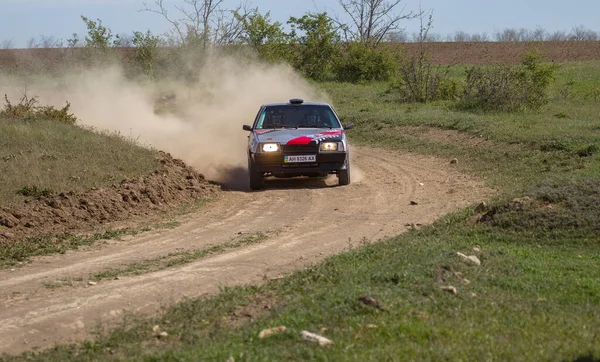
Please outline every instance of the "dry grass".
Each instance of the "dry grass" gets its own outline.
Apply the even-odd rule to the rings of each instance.
[[[102,133],[68,124],[40,119],[27,121],[0,119],[0,206],[22,201],[25,197],[18,192],[26,188],[35,188],[56,193],[68,191],[85,191],[95,187],[103,187],[118,183],[125,178],[133,178],[150,173],[159,166],[153,150],[141,147],[117,134]]]

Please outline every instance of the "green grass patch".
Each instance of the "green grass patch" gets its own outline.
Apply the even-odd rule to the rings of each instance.
[[[148,227],[138,229],[111,229],[90,235],[62,234],[50,235],[46,235],[38,237],[30,237],[18,242],[0,242],[0,268],[4,268],[13,266],[20,262],[25,262],[29,260],[33,257],[55,254],[63,254],[70,250],[75,250],[85,246],[89,246],[99,241],[115,239],[126,236],[136,235],[142,232],[152,230]]]

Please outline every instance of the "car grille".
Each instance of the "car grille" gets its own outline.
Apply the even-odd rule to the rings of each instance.
[[[283,145],[282,148],[284,155],[297,155],[312,154],[316,154],[318,151],[318,147],[320,147],[316,144],[311,144],[313,145]]]

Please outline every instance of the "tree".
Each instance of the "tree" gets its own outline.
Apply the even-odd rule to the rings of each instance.
[[[137,51],[135,57],[135,62],[143,73],[151,79],[155,79],[155,71],[158,54],[158,48],[162,41],[161,37],[153,35],[149,30],[145,33],[137,31],[135,32],[131,43],[136,47]]]
[[[401,30],[401,21],[418,17],[419,13],[409,12],[405,12],[405,7],[401,7],[402,0],[338,0],[339,4],[345,13],[350,19],[350,23],[347,24],[339,19],[335,19],[346,39],[366,43],[372,43],[376,45],[386,38],[389,34]]]
[[[294,62],[297,69],[300,69],[308,77],[318,80],[325,80],[333,65],[333,63],[339,53],[339,35],[337,34],[336,27],[332,19],[325,12],[316,14],[309,13],[300,18],[291,17],[288,22],[292,29],[290,36],[293,40],[293,43],[300,45],[300,50],[298,58]]]
[[[242,14],[235,14],[241,24],[242,29],[240,39],[244,43],[249,45],[258,51],[263,58],[269,60],[276,60],[284,57],[284,48],[289,42],[289,37],[283,29],[283,24],[279,22],[272,22],[270,18],[270,13],[268,12],[264,15],[255,10],[253,13],[244,17]]]
[[[141,10],[151,12],[160,15],[173,26],[172,33],[170,39],[173,43],[180,45],[197,45],[204,49],[211,44],[221,45],[235,43],[238,39],[242,30],[241,24],[236,14],[243,18],[247,16],[250,12],[249,8],[245,5],[240,4],[236,9],[225,9],[223,6],[224,0],[185,0],[182,6],[179,5],[173,6],[180,16],[172,15],[166,5],[164,0],[155,0],[152,6],[143,1],[144,8]]]
[[[84,40],[85,47],[92,48],[100,50],[108,50],[106,49],[117,47],[119,44],[120,39],[119,35],[113,35],[111,30],[105,27],[100,19],[97,19],[97,21],[93,21],[89,19],[84,16],[80,16],[86,25],[88,31],[87,35]]]
[[[12,49],[14,44],[14,39],[10,39],[8,40],[4,40],[0,48],[5,50]]]

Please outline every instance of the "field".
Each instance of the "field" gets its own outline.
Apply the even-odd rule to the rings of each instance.
[[[479,64],[483,65],[496,64],[512,64],[520,62],[522,54],[533,49],[537,49],[543,53],[548,61],[553,62],[581,61],[600,60],[600,41],[550,41],[548,42],[523,42],[505,43],[501,42],[461,43],[444,42],[436,43],[427,43],[426,47],[434,64],[452,65]],[[83,50],[73,49],[13,49],[11,50],[0,50],[0,64],[2,68],[14,71],[22,70],[29,71],[53,71],[82,57]],[[131,61],[136,49],[128,48],[117,48],[119,60],[126,64]],[[392,44],[393,48],[403,48],[409,55],[418,52],[419,44],[415,43]]]
[[[388,83],[310,83],[330,98],[345,123],[352,122],[357,127],[348,133],[355,148],[353,163],[359,171],[349,187],[332,187],[331,179],[299,185],[290,181],[272,182],[265,192],[221,191],[209,202],[159,228],[134,237],[125,234],[104,244],[81,242],[78,250],[56,255],[54,249],[39,253],[2,255],[7,269],[0,271],[3,304],[0,349],[5,360],[340,360],[512,360],[595,361],[600,359],[600,223],[600,122],[600,102],[593,96],[600,85],[599,43],[572,43],[544,43],[546,59],[560,63],[549,88],[550,103],[538,111],[484,113],[460,111],[447,100],[425,104],[401,103]],[[434,62],[455,65],[451,73],[458,78],[468,64],[513,63],[528,45],[516,43],[438,43],[431,46]],[[85,133],[93,146],[95,137],[107,137],[123,170],[100,167],[104,187],[132,171],[138,178],[156,169],[156,154],[105,134]],[[86,161],[63,161],[71,151],[26,148],[18,135],[33,134],[41,145],[52,124],[40,123],[33,132],[16,132],[17,125],[7,122],[0,124],[17,135],[1,138],[3,147],[23,148],[20,163],[38,161],[44,154],[54,155],[52,169],[71,168]],[[334,344],[321,346],[299,338],[302,330],[328,337]],[[286,326],[267,338],[258,337],[262,330]],[[99,140],[88,152],[101,154],[105,146]],[[26,174],[9,188],[22,186],[32,177]],[[91,327],[99,319],[105,329],[92,334]],[[24,199],[5,191],[4,202]],[[130,169],[130,156],[146,161]],[[79,186],[81,191],[96,185],[91,180]],[[61,190],[60,180],[50,188]],[[78,147],[80,157],[91,159]],[[51,349],[34,352],[32,347]]]

